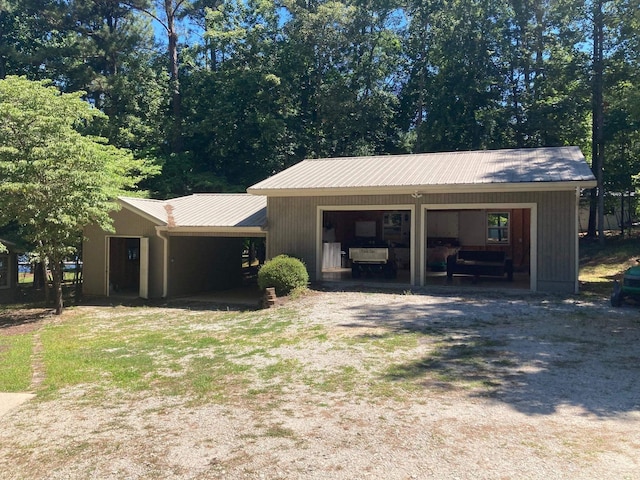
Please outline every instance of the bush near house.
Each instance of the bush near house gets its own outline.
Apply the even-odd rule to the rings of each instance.
[[[258,272],[258,286],[262,289],[273,287],[278,296],[286,295],[297,288],[306,287],[309,281],[309,276],[305,264],[299,259],[285,255],[279,255],[264,264]]]

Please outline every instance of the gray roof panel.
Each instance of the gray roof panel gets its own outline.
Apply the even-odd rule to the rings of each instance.
[[[120,201],[127,206],[144,214],[154,220],[160,225],[168,226],[170,228],[193,227],[209,227],[226,228],[245,227],[249,228],[265,226],[266,220],[266,198],[247,194],[195,194],[189,196],[166,200],[155,200],[124,197],[120,197]]]
[[[440,186],[503,184],[524,184],[544,182],[591,182],[595,180],[591,171],[578,147],[547,147],[543,148],[475,151],[356,157],[330,158],[305,160],[249,188],[250,193],[268,195],[270,191],[304,190],[390,187],[419,189]]]

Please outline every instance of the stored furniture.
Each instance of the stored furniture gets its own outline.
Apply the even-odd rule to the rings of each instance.
[[[385,278],[395,278],[397,274],[397,267],[393,251],[384,246],[373,246],[369,247],[355,247],[349,248],[349,258],[351,262],[353,278],[359,278],[364,273],[368,276],[372,276],[376,273],[382,273]]]
[[[484,276],[504,277],[506,275],[509,281],[513,281],[513,263],[512,259],[506,258],[506,253],[501,251],[459,250],[457,254],[447,257],[447,278],[450,280],[454,274],[460,274],[471,275],[475,277]]]

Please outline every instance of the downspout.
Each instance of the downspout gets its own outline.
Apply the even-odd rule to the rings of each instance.
[[[169,257],[168,259],[169,241],[167,227],[155,226],[157,236],[163,241],[163,258],[162,281],[162,298],[166,298],[168,293],[168,271]]]
[[[576,192],[575,219],[574,221],[575,225],[575,265],[575,278],[574,293],[577,294],[579,293],[579,258],[579,219],[580,191],[580,187],[576,187]]]

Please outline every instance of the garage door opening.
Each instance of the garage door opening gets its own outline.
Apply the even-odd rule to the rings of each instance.
[[[168,296],[174,297],[224,291],[257,284],[256,275],[260,265],[264,263],[265,251],[265,238],[233,236],[193,235],[182,234],[170,236],[169,261],[169,281]]]
[[[377,209],[359,210],[322,210],[320,214],[322,227],[321,272],[321,281],[356,281],[365,283],[378,282],[397,284],[411,284],[411,244],[412,210],[399,208],[390,210],[377,207]]]
[[[454,286],[458,287],[471,286],[534,290],[536,285],[532,281],[532,209],[513,206],[496,206],[490,205],[477,208],[430,208],[425,210],[424,224],[426,233],[424,239],[425,262],[424,285]]]

